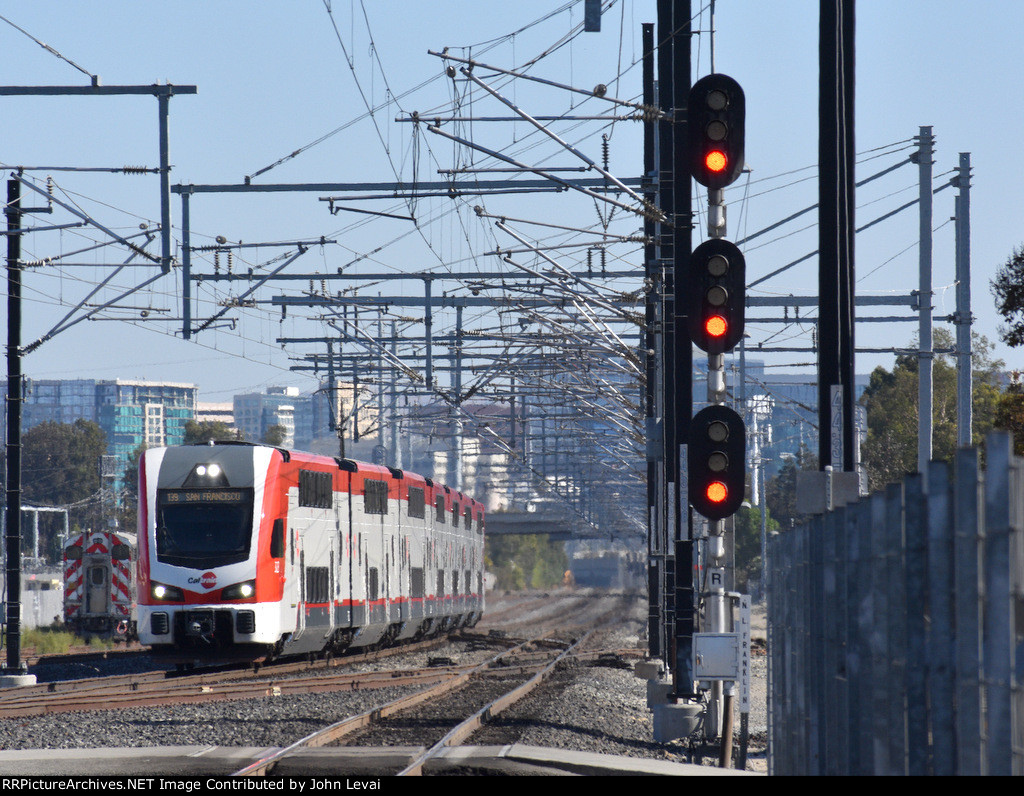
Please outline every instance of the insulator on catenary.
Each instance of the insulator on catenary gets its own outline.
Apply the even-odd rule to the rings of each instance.
[[[125,165],[121,169],[124,174],[145,174],[151,171],[148,167],[140,166],[129,166]]]

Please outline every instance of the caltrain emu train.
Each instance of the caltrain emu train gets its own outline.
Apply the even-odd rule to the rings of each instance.
[[[476,624],[484,609],[484,509],[478,501],[416,474],[381,466],[246,443],[217,443],[145,450],[139,464],[138,583],[138,635],[157,654],[179,659],[255,659],[386,644]]]
[[[63,547],[64,601],[64,623],[71,631],[84,638],[95,636],[112,639],[127,640],[134,637],[136,626],[135,581],[133,573],[136,557],[136,535],[119,531],[86,531],[72,535]]]

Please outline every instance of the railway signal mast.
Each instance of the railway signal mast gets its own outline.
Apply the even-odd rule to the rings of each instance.
[[[745,304],[745,259],[737,246],[726,239],[726,210],[722,191],[743,173],[745,100],[741,86],[733,79],[717,72],[700,79],[690,90],[687,110],[690,169],[695,180],[708,189],[708,240],[696,248],[688,261],[688,331],[693,344],[708,354],[707,403],[690,421],[687,456],[689,503],[709,521],[704,632],[694,634],[694,674],[700,688],[712,692],[706,722],[709,737],[722,736],[722,761],[730,757],[732,698],[742,683],[743,657],[749,654],[749,603],[745,611],[747,634],[733,632],[731,597],[726,591],[725,521],[737,511],[744,497],[746,430],[740,414],[724,404],[727,398],[724,355],[733,350],[743,337]]]

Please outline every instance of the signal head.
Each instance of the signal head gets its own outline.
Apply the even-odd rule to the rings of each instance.
[[[710,354],[724,353],[732,349],[744,335],[745,259],[736,245],[723,239],[711,239],[700,245],[691,255],[688,285],[689,290],[688,325],[692,341],[700,348]]]
[[[736,511],[742,502],[745,484],[745,428],[742,420],[734,410],[722,405],[713,405],[704,408],[691,419],[688,443],[688,469],[689,499],[695,510],[712,520],[723,519]]]
[[[742,172],[744,161],[745,98],[742,89],[734,79],[722,74],[710,74],[698,81],[690,90],[688,105],[689,148],[691,169],[694,179],[708,188],[720,189],[734,182]]]

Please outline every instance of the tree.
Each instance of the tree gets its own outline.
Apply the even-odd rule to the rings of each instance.
[[[802,470],[809,470],[813,471],[818,469],[818,457],[805,445],[801,444],[795,456],[786,459],[776,476],[769,480],[765,488],[765,501],[770,515],[782,528],[787,529],[802,521],[805,515],[799,514],[796,508],[796,489],[797,473]]]
[[[280,424],[276,424],[267,428],[263,436],[262,443],[280,448],[285,442],[287,437],[287,428]]]
[[[207,442],[224,440],[229,441],[235,441],[245,439],[240,431],[231,428],[227,423],[220,421],[204,421],[188,420],[185,425],[184,444],[202,444]]]
[[[1013,254],[997,272],[991,284],[992,291],[996,299],[996,308],[1007,324],[1000,328],[1000,338],[1011,347],[1017,347],[1024,344],[1024,247],[1013,250]]]
[[[875,490],[902,479],[907,474],[917,471],[918,425],[918,358],[912,354],[898,356],[892,372],[879,367],[871,374],[870,383],[860,400],[867,407],[868,423],[867,439],[861,449],[861,456],[867,467],[870,489]],[[986,433],[994,427],[1000,395],[998,376],[1004,362],[990,358],[994,345],[983,336],[973,335],[972,371],[974,386],[973,411],[973,443],[980,445]],[[956,421],[957,408],[956,369],[947,354],[939,354],[933,360],[933,459],[951,461],[957,444]],[[946,329],[935,329],[935,348],[952,348],[952,337]]]
[[[552,588],[561,584],[563,575],[570,565],[562,542],[551,541],[546,535],[509,535],[505,536],[486,536],[485,541],[485,565],[496,577],[496,588],[503,590],[517,590],[529,587],[537,589]]]
[[[745,505],[734,515],[734,556],[736,580],[736,587],[742,591],[746,591],[749,578],[759,578],[762,570],[761,547],[762,523],[762,507]],[[765,533],[770,534],[778,531],[779,523],[771,515],[770,510],[765,516]]]
[[[48,422],[39,424],[22,435],[22,473],[23,505],[69,507],[69,523],[82,527],[96,528],[102,526],[104,505],[101,493],[100,462],[107,446],[105,434],[95,422],[80,419],[71,424]],[[63,525],[51,515],[48,520],[40,519],[41,547],[52,555],[57,551],[57,528]]]
[[[122,475],[123,488],[119,498],[119,506],[117,516],[119,528],[133,533],[137,524],[138,498],[138,474],[139,462],[143,453],[147,448],[146,444],[142,444],[135,449],[129,458]]]
[[[1018,455],[1024,455],[1024,386],[1020,379],[1021,373],[1016,371],[1011,374],[1011,382],[999,400],[996,408],[995,427],[1004,430],[1012,432],[1014,439],[1014,452]]]

